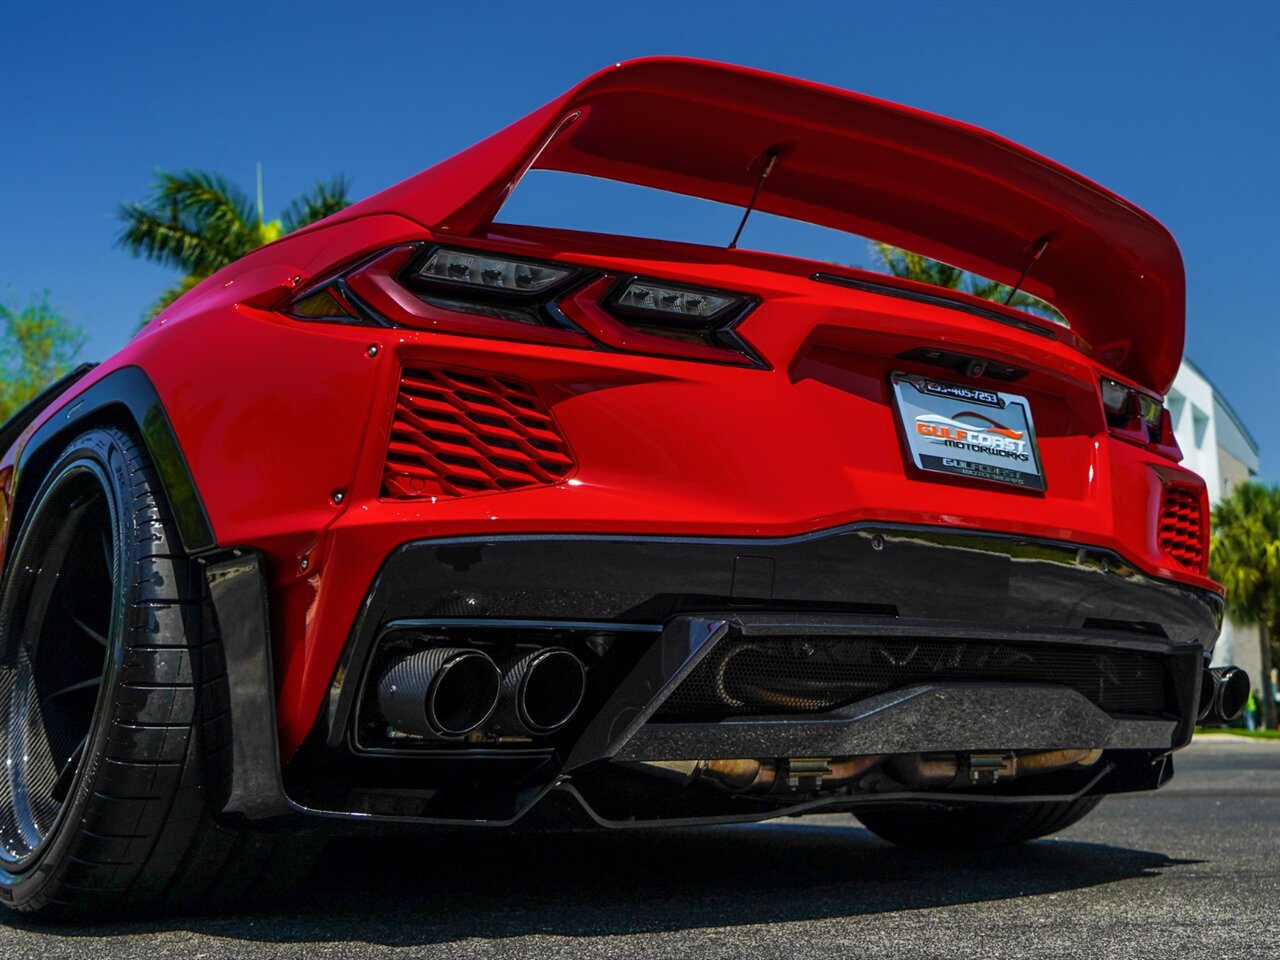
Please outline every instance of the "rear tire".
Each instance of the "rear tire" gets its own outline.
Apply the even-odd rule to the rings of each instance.
[[[0,764],[0,886],[0,902],[28,914],[82,917],[223,909],[245,894],[257,898],[307,872],[320,841],[304,841],[305,849],[283,852],[296,838],[234,827],[215,818],[213,809],[230,753],[229,703],[222,649],[200,566],[183,554],[163,493],[145,450],[131,435],[113,426],[81,434],[59,457],[45,477],[16,539],[0,587]]]
[[[1074,801],[1006,804],[948,809],[919,805],[867,810],[855,814],[868,830],[887,841],[906,848],[936,850],[969,850],[1008,846],[1039,838],[1066,828],[1083,818],[1097,806],[1102,797],[1085,797]]]

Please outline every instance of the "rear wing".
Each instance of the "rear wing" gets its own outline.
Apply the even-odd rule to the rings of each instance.
[[[465,235],[484,231],[526,169],[549,169],[612,179],[741,206],[747,205],[771,154],[778,157],[756,202],[756,209],[881,240],[1013,286],[1031,266],[1021,288],[1059,308],[1098,359],[1150,388],[1166,392],[1181,360],[1184,330],[1184,278],[1181,256],[1169,232],[1152,217],[1110,191],[1040,155],[978,127],[835,88],[729,65],[677,58],[655,58],[618,64],[592,76],[567,93],[493,136],[338,215],[338,219],[378,212],[400,212],[435,230]]]

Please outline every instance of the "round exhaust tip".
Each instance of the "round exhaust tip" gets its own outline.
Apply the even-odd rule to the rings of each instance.
[[[490,656],[478,650],[462,648],[433,648],[408,655],[393,663],[383,674],[378,685],[378,702],[384,716],[392,727],[403,733],[417,736],[450,739],[460,738],[483,725],[493,713],[499,698],[502,676]]]
[[[1238,668],[1230,667],[1219,671],[1216,697],[1217,715],[1222,722],[1231,722],[1240,717],[1244,710],[1250,694],[1250,682],[1247,674]]]
[[[526,735],[545,735],[563,727],[576,714],[585,694],[585,667],[577,656],[564,648],[548,648],[517,656],[509,663],[503,677],[503,694],[498,723],[503,730]]]

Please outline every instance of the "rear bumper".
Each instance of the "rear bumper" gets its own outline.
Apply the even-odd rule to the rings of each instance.
[[[526,622],[620,623],[658,628],[681,616],[704,616],[706,632],[729,615],[740,631],[744,619],[767,612],[799,629],[817,613],[826,631],[850,636],[878,632],[953,639],[965,637],[1149,651],[1193,662],[1195,675],[1216,641],[1221,621],[1221,600],[1215,594],[1145,575],[1108,550],[997,535],[882,525],[856,525],[800,537],[777,539],[741,539],[537,536],[422,541],[401,546],[385,563],[348,644],[319,727],[331,747],[345,738],[359,689],[354,682],[388,622],[458,618]],[[652,713],[670,690],[671,679],[695,657],[687,638],[674,638],[666,631],[660,667],[638,683],[651,700],[624,708]],[[1183,723],[1166,747],[1180,746],[1190,735],[1190,720],[1177,711]],[[1195,700],[1193,688],[1177,695]]]
[[[434,616],[450,599],[465,598],[483,617],[503,619],[567,619],[660,624],[676,615],[710,610],[822,612],[968,624],[1004,634],[1047,628],[1072,631],[1111,630],[1201,647],[1211,653],[1221,625],[1222,599],[1212,592],[1143,573],[1114,552],[1081,545],[992,533],[875,523],[851,525],[791,538],[734,538],[567,535],[524,535],[423,540],[401,546],[386,560],[370,592],[345,655],[349,662],[387,620]]]
[[[736,539],[537,536],[428,540],[404,545],[386,560],[349,638],[324,709],[305,747],[286,772],[278,804],[253,802],[256,811],[298,807],[366,818],[380,809],[367,786],[393,787],[402,810],[405,786],[427,782],[451,762],[485,764],[483,756],[373,755],[354,742],[353,728],[368,667],[386,634],[428,626],[453,632],[529,629],[616,631],[623,662],[568,729],[532,755],[499,757],[493,791],[507,800],[426,797],[407,817],[416,822],[501,819],[520,804],[515,800],[623,763],[656,759],[827,756],[924,752],[1100,748],[1145,768],[1191,738],[1203,665],[1220,627],[1221,601],[1215,594],[1143,574],[1110,551],[1024,538],[876,524],[858,525],[787,539]],[[1073,688],[1041,675],[1026,683],[1007,676],[925,677],[824,711],[675,722],[653,714],[703,659],[735,638],[803,636],[832,640],[922,638],[949,643],[1015,644],[1029,650],[1086,651],[1086,656],[1142,655],[1160,662],[1165,694],[1158,709],[1139,715],[1116,713],[1078,684]],[[1163,777],[1121,769],[1113,762],[1106,777],[1090,773],[1093,792],[1157,785]],[[325,798],[284,796],[318,769],[325,770]],[[237,782],[273,788],[282,778],[245,772]],[[261,723],[237,725],[236,736],[261,736]]]

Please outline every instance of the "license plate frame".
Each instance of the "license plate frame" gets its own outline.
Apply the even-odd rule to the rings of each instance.
[[[1030,402],[1022,395],[944,381],[914,374],[894,372],[890,377],[895,414],[913,464],[921,471],[1044,493],[1047,487],[1037,441]]]

